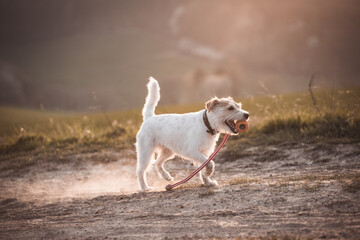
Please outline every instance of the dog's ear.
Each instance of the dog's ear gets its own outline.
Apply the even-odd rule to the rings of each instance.
[[[216,97],[213,98],[207,102],[206,102],[205,106],[206,108],[209,112],[213,110],[216,105],[220,102],[218,98]]]

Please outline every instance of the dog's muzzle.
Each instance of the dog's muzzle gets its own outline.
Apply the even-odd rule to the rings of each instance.
[[[227,119],[226,121],[225,119],[225,123],[233,133],[237,134],[238,132],[236,129],[236,120]]]
[[[242,128],[241,130],[238,131],[236,126],[236,123],[240,121],[244,121],[248,120],[250,115],[247,113],[245,113],[243,118],[242,120],[238,119],[229,119],[225,120],[225,123],[234,134],[238,134],[239,132],[239,131],[242,132]]]

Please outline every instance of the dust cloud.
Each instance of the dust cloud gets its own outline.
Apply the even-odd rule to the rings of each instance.
[[[136,159],[126,158],[120,153],[109,151],[103,151],[103,152],[75,154],[67,157],[66,165],[47,161],[38,163],[30,167],[23,173],[7,173],[12,177],[3,178],[0,184],[0,200],[4,199],[15,198],[21,201],[29,201],[40,204],[67,201],[76,198],[91,198],[104,195],[126,195],[138,192],[140,191],[136,174]],[[194,170],[194,166],[188,161],[184,161],[178,158],[165,164],[167,168],[176,181],[184,178]],[[146,176],[149,184],[152,188],[152,191],[165,191],[165,187],[169,182],[159,177],[152,163],[148,168]]]
[[[65,201],[74,198],[84,198],[93,197],[110,194],[112,195],[129,194],[139,191],[136,173],[136,160],[122,159],[107,164],[99,163],[95,163],[87,161],[79,163],[75,161],[73,164],[63,164],[50,166],[45,166],[39,171],[42,167],[41,164],[32,171],[25,173],[22,177],[14,179],[4,179],[4,182],[2,183],[1,198],[16,198],[25,201],[43,202]],[[154,176],[150,172],[149,177],[154,184]],[[161,189],[162,184],[157,185],[155,181],[155,186]]]

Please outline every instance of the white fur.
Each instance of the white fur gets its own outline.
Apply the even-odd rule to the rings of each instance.
[[[149,83],[147,85],[148,90],[148,94],[146,98],[144,107],[142,113],[144,122],[147,118],[154,116],[155,106],[156,108],[157,104],[160,99],[160,88],[158,83],[154,78],[150,77],[149,79]]]
[[[158,153],[155,162],[155,167],[161,177],[169,181],[174,180],[164,168],[163,163],[177,155],[190,160],[197,164],[200,164],[207,160],[214,150],[220,133],[225,133],[234,134],[224,122],[225,119],[245,120],[244,114],[249,114],[245,111],[241,110],[241,105],[235,102],[230,98],[224,98],[222,99],[214,98],[207,103],[207,114],[211,127],[220,132],[214,135],[209,134],[203,120],[203,116],[204,110],[183,114],[172,114],[154,115],[155,108],[160,98],[160,88],[158,82],[150,76],[148,86],[148,93],[143,110],[143,122],[137,134],[136,148],[137,150],[137,173],[141,190],[146,191],[151,189],[148,185],[146,179],[146,171],[153,157],[155,152]],[[216,181],[209,178],[214,172],[215,163],[212,161],[199,173],[204,184],[208,186],[217,185]],[[228,110],[229,105],[233,107],[233,110]]]

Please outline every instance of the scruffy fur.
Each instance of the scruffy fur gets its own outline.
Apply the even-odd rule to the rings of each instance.
[[[183,114],[169,114],[155,115],[154,111],[160,98],[160,88],[158,83],[154,78],[150,77],[147,85],[148,93],[143,110],[143,122],[137,134],[136,146],[137,154],[137,173],[140,186],[142,191],[147,191],[151,189],[148,185],[146,179],[146,171],[156,152],[157,158],[154,163],[157,171],[161,177],[169,181],[173,181],[173,177],[164,169],[164,162],[171,159],[176,155],[192,161],[197,165],[201,164],[208,159],[214,150],[218,139],[221,133],[236,134],[225,121],[232,122],[236,120],[246,120],[249,116],[248,112],[241,109],[241,104],[234,101],[231,97],[218,99],[217,97],[211,99],[205,105],[210,126],[219,132],[213,135],[209,134],[203,120],[203,116],[204,110]],[[214,172],[215,165],[212,160],[200,173],[200,177],[203,183],[207,186],[213,186],[217,185],[217,181],[210,178]]]

